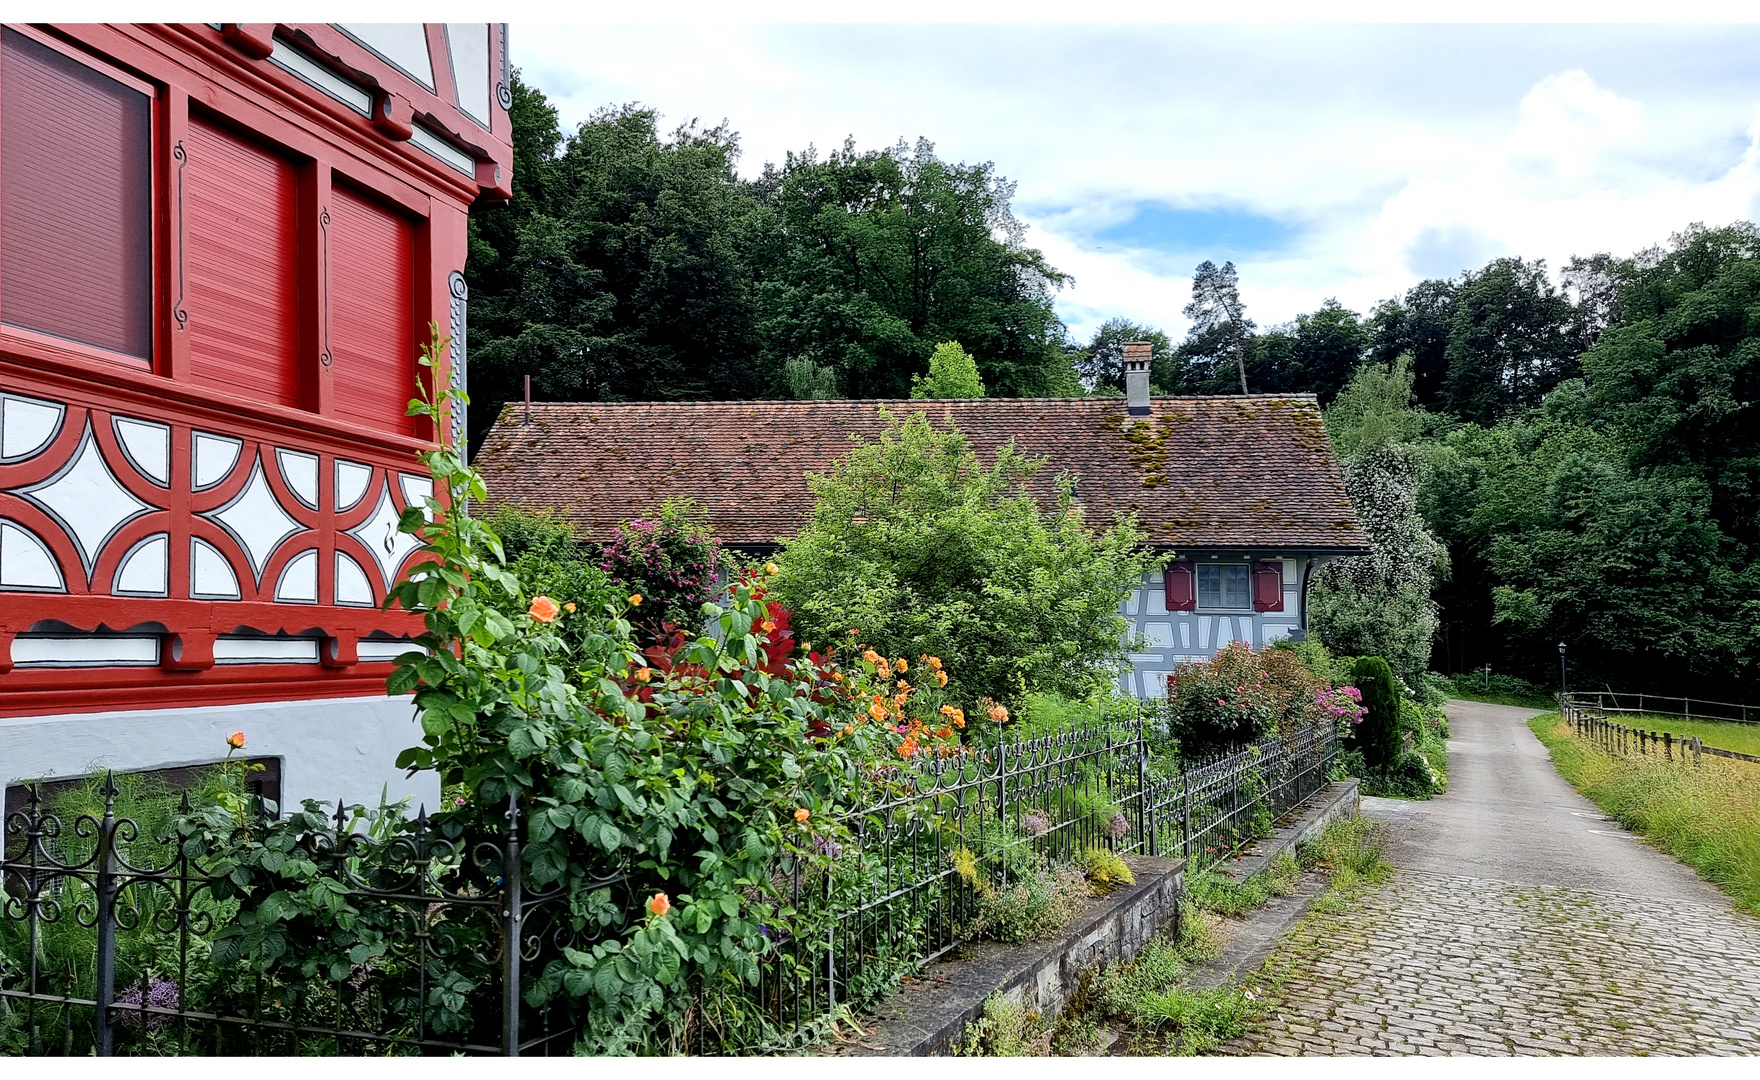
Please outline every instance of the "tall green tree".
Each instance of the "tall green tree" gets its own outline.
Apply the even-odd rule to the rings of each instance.
[[[1369,338],[1357,314],[1343,307],[1334,299],[1328,299],[1316,312],[1299,315],[1291,324],[1273,328],[1252,338],[1247,347],[1249,382],[1257,392],[1311,392],[1317,395],[1322,406],[1328,406],[1361,364]]]
[[[938,342],[957,339],[975,356],[981,377],[993,396],[1036,396],[1080,390],[1062,347],[1064,329],[1052,305],[1052,293],[1069,279],[1024,242],[1025,227],[1012,213],[1013,183],[996,175],[992,165],[944,162],[927,140],[860,152],[851,140],[821,159],[815,150],[789,155],[781,167],[768,166],[755,187],[765,210],[756,227],[754,253],[758,348],[767,368],[800,357],[835,371],[843,392],[853,397],[906,397],[912,375],[923,374]]]
[[[1245,306],[1239,295],[1238,273],[1231,260],[1218,267],[1208,259],[1196,266],[1191,287],[1191,299],[1182,312],[1192,322],[1186,342],[1181,347],[1182,360],[1194,377],[1188,381],[1207,383],[1208,392],[1231,392],[1209,388],[1227,380],[1228,375],[1238,376],[1239,393],[1248,394],[1246,354],[1256,326],[1246,315]]]
[[[1076,371],[1095,392],[1124,392],[1123,367],[1124,345],[1129,342],[1147,341],[1151,344],[1151,383],[1166,392],[1177,392],[1181,385],[1173,344],[1163,330],[1115,316],[1100,325],[1074,361]]]
[[[1577,353],[1570,335],[1574,314],[1569,300],[1548,279],[1543,259],[1531,262],[1501,257],[1477,272],[1467,272],[1456,287],[1447,350],[1448,372],[1443,395],[1446,410],[1458,418],[1489,424],[1513,410],[1535,406],[1555,385],[1577,372]]]
[[[1368,340],[1367,358],[1379,364],[1389,365],[1401,354],[1412,357],[1414,403],[1425,409],[1436,408],[1442,398],[1448,371],[1447,347],[1453,322],[1455,282],[1432,279],[1421,282],[1405,292],[1404,297],[1386,300],[1375,308],[1367,323]]]
[[[911,397],[915,399],[932,399],[979,398],[984,397],[984,386],[978,373],[975,359],[956,342],[945,342],[938,345],[931,357],[928,377],[913,376]]]

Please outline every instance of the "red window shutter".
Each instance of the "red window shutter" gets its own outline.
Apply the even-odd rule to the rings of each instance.
[[[1253,569],[1254,593],[1254,607],[1256,611],[1283,611],[1282,563],[1273,561],[1256,562]]]
[[[337,415],[367,427],[409,434],[414,432],[413,419],[404,415],[409,400],[415,396],[414,293],[414,228],[406,218],[339,187],[333,193],[329,238],[329,288],[330,340]]]
[[[1189,611],[1195,609],[1195,593],[1194,566],[1189,560],[1180,560],[1169,563],[1164,573],[1164,583],[1166,606],[1169,611]]]
[[[298,181],[294,163],[215,126],[192,118],[187,144],[185,233],[191,373],[195,381],[252,399],[294,406],[301,405],[297,311],[298,233]]]
[[[150,97],[14,30],[0,33],[0,103],[0,321],[143,359],[150,359],[152,334]]]

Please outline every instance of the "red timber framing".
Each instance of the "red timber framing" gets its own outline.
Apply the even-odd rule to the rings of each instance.
[[[51,184],[16,179],[43,165],[46,123],[0,122],[0,206],[10,251],[0,278],[0,716],[381,694],[398,642],[420,631],[416,618],[380,606],[416,546],[394,522],[431,489],[414,456],[440,434],[403,416],[431,321],[446,335],[462,329],[468,210],[475,202],[508,198],[512,160],[504,25],[478,24],[489,41],[488,126],[459,107],[445,27],[428,24],[433,89],[330,24],[7,24],[0,76],[19,77],[72,61],[145,98],[150,112],[150,282],[150,349],[136,357],[67,334],[53,289],[87,286],[40,279],[25,248],[49,228],[31,214],[62,209]],[[87,191],[63,191],[71,209],[120,214],[130,236],[140,231],[125,210],[79,206]],[[132,341],[100,325],[89,337]]]

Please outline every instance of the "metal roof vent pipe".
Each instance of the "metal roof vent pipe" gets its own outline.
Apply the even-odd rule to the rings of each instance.
[[[1123,346],[1123,369],[1128,415],[1132,417],[1146,417],[1150,415],[1150,367],[1152,348],[1151,342],[1125,342]]]

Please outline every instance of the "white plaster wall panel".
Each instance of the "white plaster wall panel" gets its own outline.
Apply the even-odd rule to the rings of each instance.
[[[1190,616],[1181,618],[1178,624],[1179,636],[1179,647],[1183,650],[1191,649],[1192,622]]]
[[[285,564],[276,587],[275,599],[279,602],[300,603],[316,603],[318,588],[318,553],[316,549],[309,549],[296,555]]]
[[[1171,622],[1161,621],[1149,621],[1142,624],[1142,631],[1147,638],[1151,648],[1171,648],[1173,644],[1173,628]]]
[[[344,800],[376,806],[383,786],[393,801],[409,794],[432,810],[439,800],[438,778],[431,771],[409,778],[393,765],[398,752],[421,741],[410,698],[378,696],[237,705],[60,714],[53,716],[0,718],[0,784],[44,777],[85,775],[96,769],[144,770],[214,762],[226,757],[225,737],[236,730],[246,733],[248,755],[282,758],[285,806],[297,808],[303,799]]]
[[[431,477],[419,477],[400,473],[399,482],[406,506],[423,509],[424,519],[432,521],[432,514],[426,505],[426,500],[433,496],[433,481]]]
[[[1200,616],[1198,620],[1199,632],[1199,649],[1208,650],[1210,646],[1213,619],[1209,616]]]
[[[78,550],[88,579],[104,546],[118,529],[133,519],[155,509],[137,498],[118,482],[106,465],[88,424],[79,447],[70,462],[49,479],[16,492],[51,514],[66,531]]]
[[[1278,624],[1266,623],[1263,628],[1263,644],[1268,645],[1288,637],[1293,627],[1288,624]]]
[[[388,487],[381,487],[377,504],[369,517],[349,533],[362,543],[373,555],[379,567],[386,588],[395,583],[397,570],[405,558],[421,544],[413,535],[398,531],[399,514],[390,497]]]
[[[119,562],[113,585],[113,593],[121,595],[150,596],[167,596],[169,589],[169,534],[159,533],[139,541]]]
[[[377,639],[360,639],[357,643],[357,656],[361,662],[376,662],[391,661],[410,653],[419,653],[425,651],[415,642]]]
[[[156,636],[87,635],[19,635],[12,641],[11,656],[14,667],[74,667],[145,666],[159,664],[160,637]]]
[[[139,473],[160,487],[170,487],[170,430],[169,425],[123,417],[114,417],[112,423],[118,444],[129,461]]]
[[[192,442],[193,474],[193,488],[197,491],[209,489],[221,483],[232,471],[242,453],[242,441],[234,438],[195,431]]]
[[[319,640],[315,638],[238,636],[224,635],[215,638],[214,653],[216,663],[317,663],[319,659]]]
[[[289,490],[308,508],[315,510],[319,507],[319,458],[313,454],[277,448],[275,456],[282,478]]]
[[[199,538],[192,538],[191,565],[192,599],[223,599],[238,600],[241,595],[238,580],[230,563],[221,552],[206,541]]]
[[[1158,584],[1155,588],[1144,589],[1145,601],[1144,614],[1152,616],[1164,616],[1168,614],[1166,606],[1165,587]]]
[[[287,514],[275,496],[264,474],[262,463],[260,459],[253,462],[251,476],[243,490],[222,508],[202,515],[219,524],[238,541],[250,562],[253,577],[260,582],[264,567],[280,544],[302,529],[301,525]]]
[[[366,495],[372,475],[372,469],[368,466],[338,459],[335,463],[335,495],[337,512],[343,512],[353,508]]]
[[[65,414],[65,405],[12,395],[0,395],[0,461],[15,462],[33,457],[47,447],[59,433]]]
[[[65,584],[56,560],[47,545],[32,531],[10,521],[0,520],[0,587],[36,591],[65,592]]]
[[[336,551],[335,602],[340,605],[357,606],[375,606],[374,592],[365,572],[358,562],[344,552]]]

